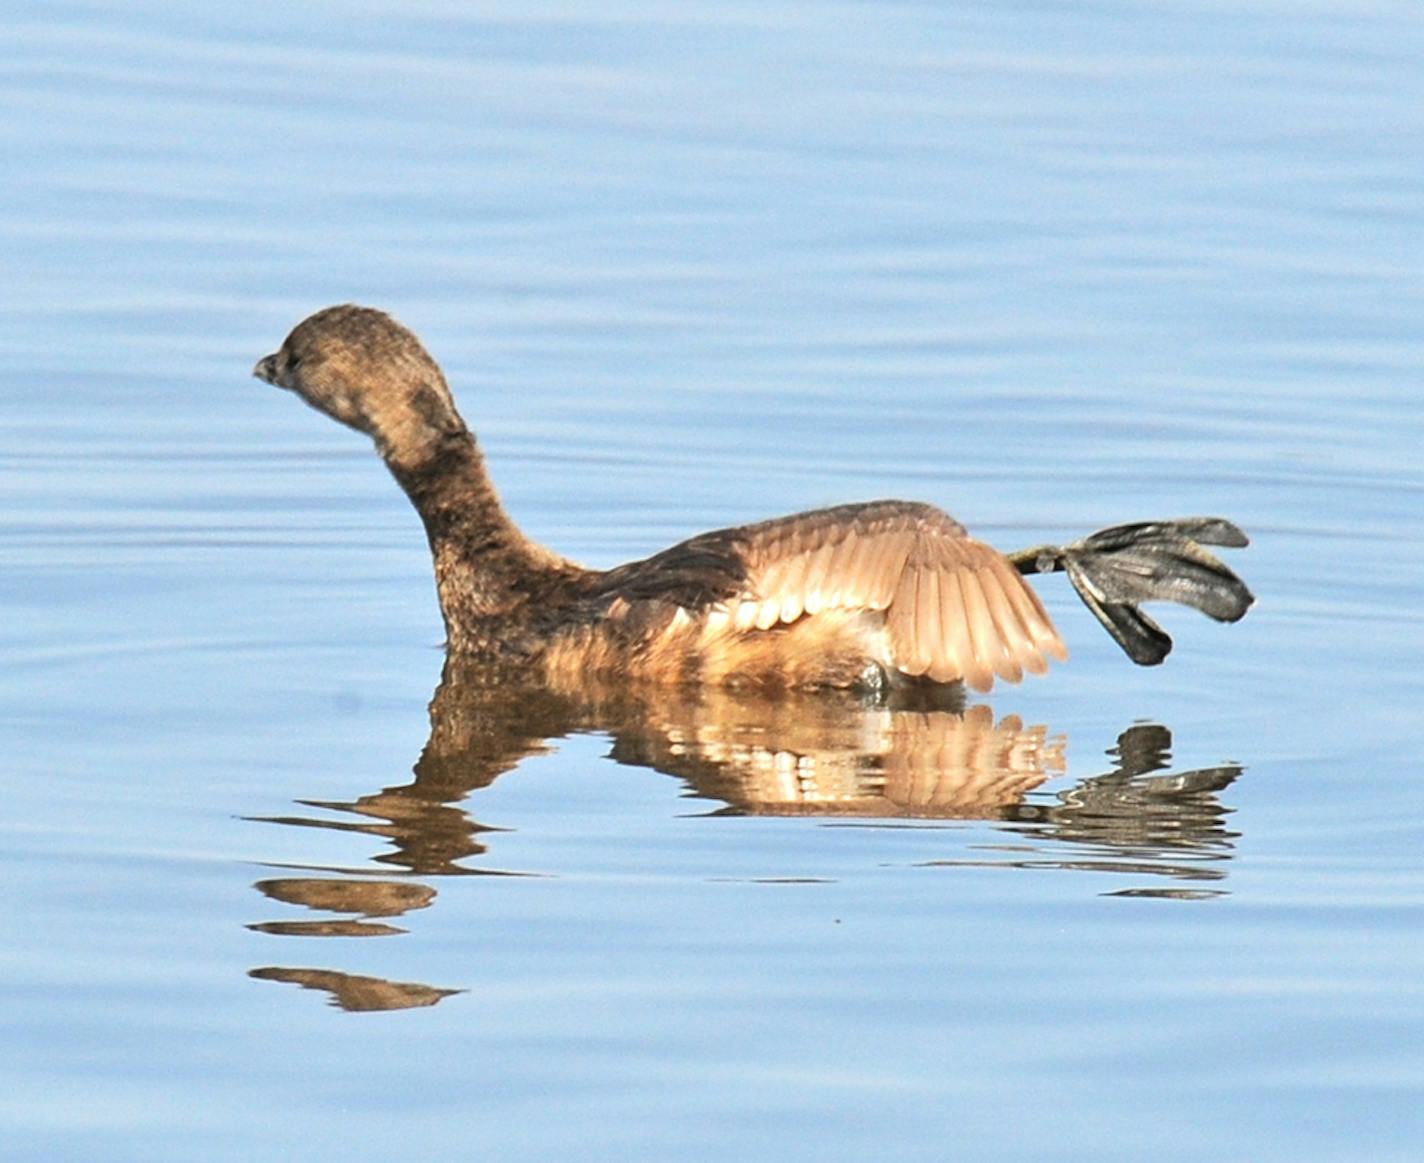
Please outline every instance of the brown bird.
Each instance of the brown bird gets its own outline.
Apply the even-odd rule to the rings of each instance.
[[[972,537],[951,516],[928,504],[891,500],[844,505],[703,534],[650,557],[605,571],[586,569],[526,539],[504,510],[438,365],[411,331],[376,309],[344,304],[319,311],[300,323],[252,372],[369,437],[424,521],[433,556],[438,594],[452,654],[566,682],[580,674],[622,675],[650,681],[798,687],[868,687],[965,682],[976,690],[1046,671],[1048,658],[1066,659],[1066,650],[1025,574],[1066,571],[1083,600],[1136,663],[1154,665],[1170,651],[1171,639],[1138,608],[1144,600],[1165,599],[1191,605],[1219,621],[1237,621],[1255,600],[1244,583],[1200,545],[1245,546],[1246,536],[1228,521],[1204,517],[1112,527],[1066,547],[1043,546],[1006,556]]]

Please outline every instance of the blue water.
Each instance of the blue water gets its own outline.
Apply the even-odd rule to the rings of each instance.
[[[1408,4],[673,4],[269,5],[222,9],[156,4],[12,4],[0,43],[0,485],[5,907],[0,923],[0,1131],[13,1159],[372,1159],[440,1152],[500,1159],[1416,1159],[1424,1129],[1424,783],[1420,783],[1424,437],[1424,22]],[[1132,668],[1057,577],[1040,589],[1074,656],[1048,678],[974,697],[964,717],[809,702],[773,707],[681,698],[625,709],[489,703],[441,678],[440,627],[420,525],[362,440],[247,375],[306,312],[348,299],[386,307],[416,329],[444,366],[510,510],[533,536],[590,565],[612,565],[703,529],[877,495],[932,500],[1006,550],[1139,518],[1221,512],[1251,531],[1253,547],[1231,556],[1261,600],[1235,627],[1163,610],[1177,648],[1161,669]]]

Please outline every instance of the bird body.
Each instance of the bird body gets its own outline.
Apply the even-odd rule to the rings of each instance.
[[[649,679],[739,684],[841,687],[913,680],[946,683],[962,680],[986,691],[996,676],[1018,682],[1025,670],[1042,674],[1049,658],[1067,655],[1038,598],[1001,554],[968,536],[961,525],[933,506],[899,501],[878,501],[830,508],[701,535],[653,556],[606,572],[589,572],[568,586],[578,612],[551,632],[550,667],[622,670]]]
[[[368,435],[425,523],[450,652],[568,680],[582,674],[621,675],[645,681],[799,687],[844,687],[963,682],[978,690],[1046,671],[1048,658],[1066,659],[1066,650],[1025,574],[1065,569],[1094,613],[1138,662],[1160,661],[1171,642],[1136,606],[1144,598],[1163,597],[1192,604],[1225,621],[1242,616],[1252,600],[1245,586],[1183,531],[1215,544],[1245,544],[1236,527],[1213,519],[1121,527],[1064,549],[1045,547],[1009,557],[970,536],[959,522],[929,504],[892,500],[843,505],[699,535],[648,558],[604,571],[586,569],[525,538],[499,503],[474,436],[462,421],[439,367],[412,333],[381,311],[345,304],[319,311],[298,325],[275,353],[258,362],[253,375],[296,393],[326,414]]]

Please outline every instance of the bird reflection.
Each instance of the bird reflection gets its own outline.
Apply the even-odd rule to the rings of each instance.
[[[1234,765],[1171,773],[1171,732],[1156,723],[1131,726],[1120,735],[1110,771],[1081,780],[1047,800],[1029,795],[1065,768],[1065,741],[1041,725],[1028,725],[941,688],[901,691],[875,702],[844,692],[768,694],[712,688],[643,688],[591,682],[576,690],[537,686],[450,659],[430,705],[431,733],[410,781],[347,801],[300,801],[314,813],[263,818],[270,822],[370,835],[386,847],[373,861],[405,877],[522,874],[467,864],[486,853],[491,829],[460,806],[467,797],[569,734],[596,732],[611,738],[611,758],[620,764],[651,768],[683,780],[689,797],[710,801],[709,815],[821,816],[865,825],[906,820],[995,820],[1007,842],[984,847],[981,857],[934,864],[1103,871],[1152,877],[1157,885],[1119,890],[1111,895],[1195,898],[1215,895],[1236,835],[1225,827],[1229,811],[1217,797],[1242,771]],[[283,936],[382,936],[404,932],[389,920],[431,905],[437,890],[414,879],[369,879],[361,869],[306,867],[299,876],[261,880],[254,887],[270,900],[338,916],[253,924],[254,931]],[[326,990],[337,1007],[365,1010],[435,1004],[452,991],[317,970],[265,967],[251,975]]]
[[[270,980],[295,984],[304,988],[327,991],[332,1005],[349,1012],[371,1012],[432,1006],[461,990],[440,989],[416,983],[406,983],[321,969],[262,967],[249,971],[249,977],[260,980]]]
[[[253,887],[271,899],[316,910],[356,914],[366,918],[396,916],[415,909],[427,907],[436,895],[434,890],[422,884],[327,877],[260,880]],[[268,922],[247,926],[255,931],[279,935],[340,936],[380,936],[397,934],[406,931],[394,926],[362,919],[276,922]]]

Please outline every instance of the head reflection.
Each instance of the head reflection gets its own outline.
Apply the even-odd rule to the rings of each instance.
[[[363,870],[309,866],[255,885],[270,900],[326,914],[320,919],[265,921],[250,927],[282,936],[379,936],[404,932],[390,920],[433,903],[435,890],[414,877],[522,874],[472,863],[485,855],[491,831],[462,806],[466,798],[568,734],[593,732],[609,736],[613,761],[656,770],[683,780],[690,797],[708,801],[707,815],[809,815],[874,826],[877,821],[987,820],[1003,831],[1005,843],[983,846],[978,858],[937,864],[1117,872],[1176,886],[1130,888],[1114,895],[1193,897],[1220,895],[1200,882],[1222,880],[1234,838],[1218,794],[1241,773],[1236,765],[1170,773],[1171,732],[1156,723],[1131,726],[1120,735],[1110,770],[1048,795],[1035,789],[1065,771],[1065,741],[1047,728],[939,693],[874,702],[835,692],[777,695],[695,688],[640,688],[591,683],[576,690],[535,686],[449,661],[430,705],[431,733],[410,781],[345,801],[301,801],[312,813],[266,819],[276,823],[368,835],[384,848],[371,858],[395,880],[366,875]],[[327,989],[335,1005],[363,1010],[434,1004],[452,991],[392,982],[389,990],[331,971],[265,967],[253,975]]]

